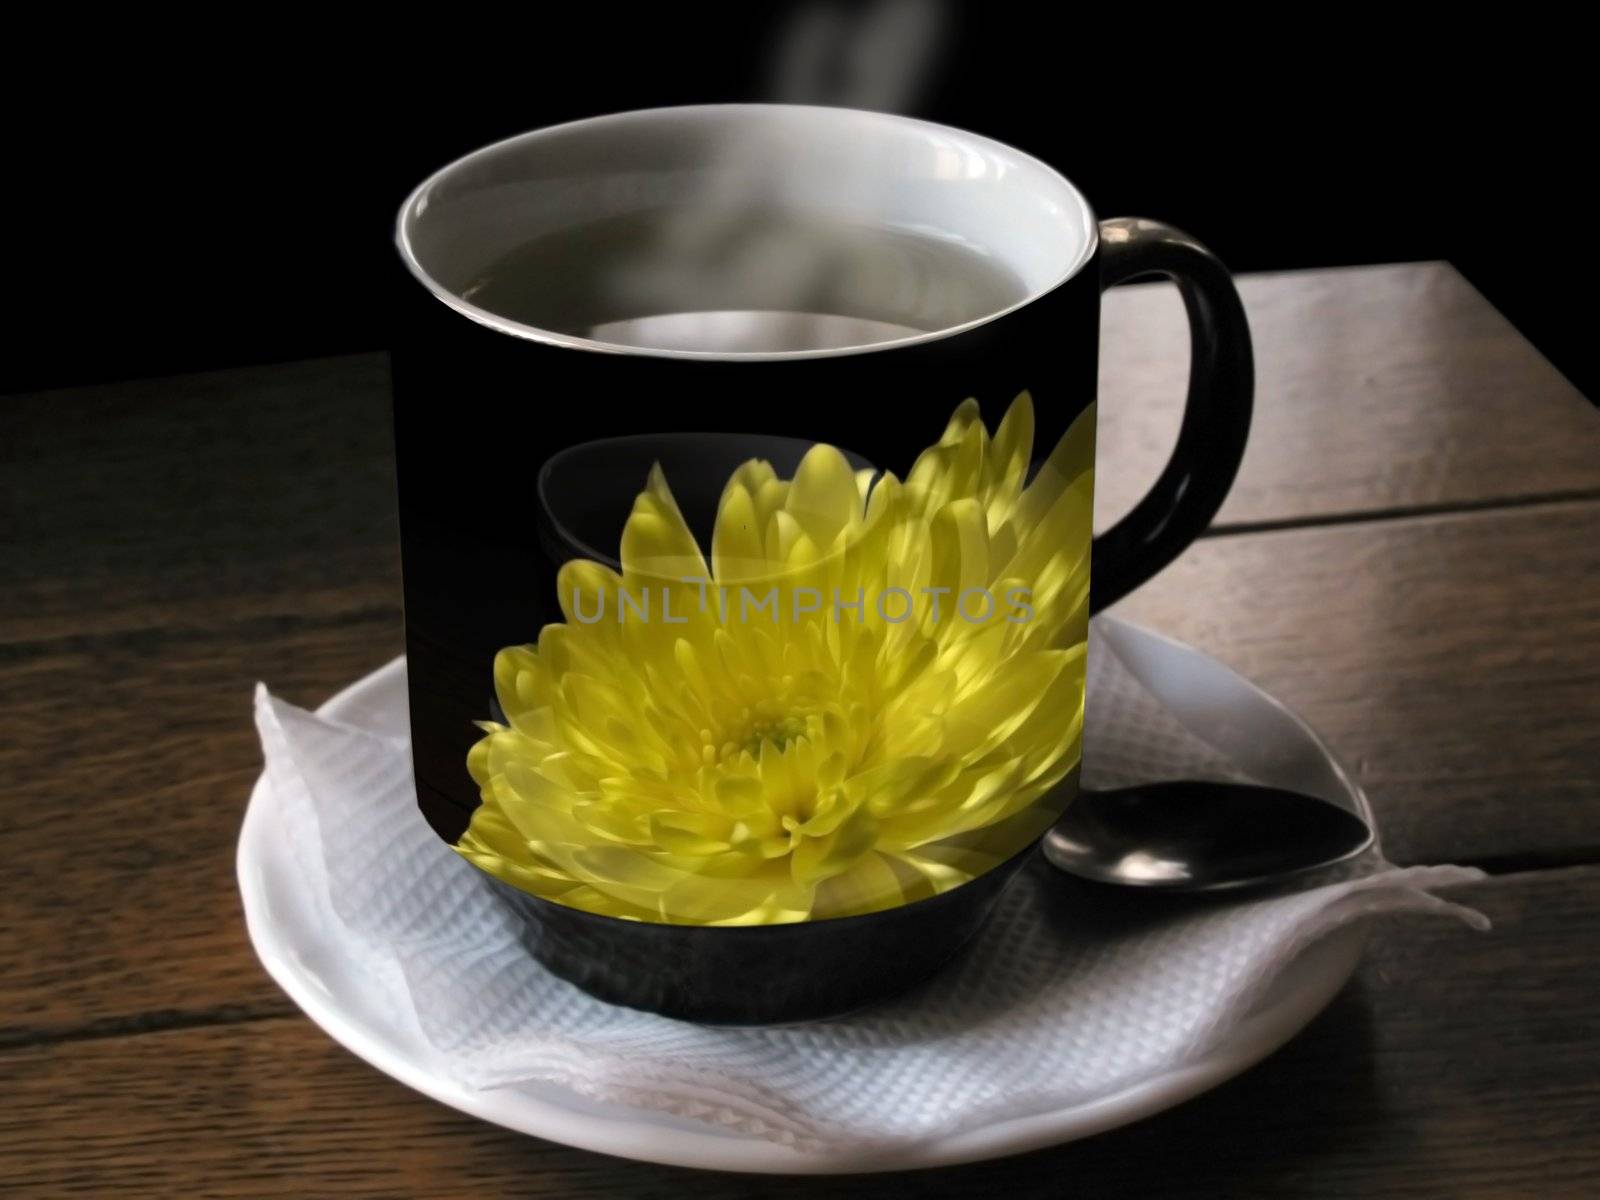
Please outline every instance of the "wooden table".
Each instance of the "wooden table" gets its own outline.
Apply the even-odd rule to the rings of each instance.
[[[875,1194],[1578,1194],[1600,1190],[1600,955],[1600,416],[1447,265],[1425,264],[1253,277],[1241,281],[1259,347],[1258,419],[1241,477],[1211,534],[1120,610],[1214,652],[1297,707],[1325,733],[1370,791],[1393,860],[1480,863],[1496,876],[1459,894],[1497,922],[1488,936],[1427,921],[1381,929],[1354,984],[1292,1045],[1242,1078],[1169,1114],[1097,1139],[984,1166],[874,1179]],[[262,677],[290,700],[310,705],[399,651],[401,632],[384,359],[366,356],[54,392],[0,401],[5,508],[0,511],[0,846],[0,1191],[9,1194],[205,1194],[750,1196],[844,1194],[862,1181],[738,1178],[624,1162],[508,1133],[434,1104],[364,1065],[303,1019],[257,965],[245,936],[233,876],[233,843],[260,758],[249,715],[250,683]],[[1108,519],[1152,478],[1173,436],[1185,362],[1177,299],[1162,286],[1114,292],[1107,305],[1100,499]]]

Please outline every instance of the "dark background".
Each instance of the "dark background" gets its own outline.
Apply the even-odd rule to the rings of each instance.
[[[532,5],[513,18],[464,8],[391,12],[383,29],[345,30],[282,10],[231,10],[226,24],[98,17],[12,40],[6,87],[13,156],[6,194],[8,325],[0,392],[383,348],[391,218],[404,194],[435,166],[486,141],[548,123],[632,107],[712,101],[796,99],[892,108],[986,133],[1045,157],[1085,189],[1101,214],[1157,216],[1201,236],[1237,271],[1438,258],[1451,260],[1589,395],[1600,395],[1588,329],[1593,303],[1592,73],[1570,21],[1525,7],[1427,29],[1399,28],[1401,14],[1278,8],[1240,23],[1200,9],[1168,15],[1051,5],[812,1],[804,3],[607,6],[556,16]]]

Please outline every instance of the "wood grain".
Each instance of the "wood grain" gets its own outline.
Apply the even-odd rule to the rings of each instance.
[[[234,874],[234,847],[249,792],[260,769],[260,753],[251,717],[251,687],[259,677],[291,701],[310,705],[401,651],[399,613],[393,605],[377,614],[309,621],[298,618],[243,620],[209,629],[126,632],[114,638],[63,639],[0,649],[0,702],[9,735],[0,742],[0,776],[7,780],[0,830],[7,858],[0,913],[0,1042],[59,1035],[88,1026],[138,1028],[229,1014],[287,1010],[287,1003],[255,961],[245,936]]]
[[[0,1041],[48,1037],[86,1028],[145,1028],[287,1008],[253,959],[244,936],[233,873],[233,843],[261,759],[250,716],[250,687],[263,678],[288,699],[312,705],[402,650],[398,558],[386,365],[382,356],[364,356],[41,394],[1,408],[10,553],[0,558],[0,776],[8,782],[0,813],[9,885],[0,896]]]
[[[1354,984],[1298,1040],[1245,1076],[1166,1115],[1098,1138],[1009,1160],[931,1172],[852,1178],[774,1178],[715,1175],[616,1160],[509,1133],[457,1114],[379,1075],[299,1018],[17,1049],[0,1058],[8,1103],[0,1108],[0,1157],[18,1194],[255,1195],[661,1197],[691,1193],[704,1197],[1020,1195],[1580,1196],[1600,1188],[1600,1141],[1590,1135],[1600,1088],[1592,1066],[1600,1052],[1600,1029],[1592,1019],[1600,973],[1588,936],[1600,895],[1600,868],[1507,877],[1454,892],[1492,915],[1497,929],[1483,936],[1442,921],[1382,925]]]
[[[368,355],[47,392],[0,402],[0,589],[0,642],[162,624],[176,611],[278,612],[287,601],[305,612],[350,595],[350,586],[369,581],[386,598],[395,568],[390,418],[384,358]],[[1220,518],[1225,526],[1432,507],[1469,506],[1600,491],[1600,415],[1449,266],[1435,263],[1242,277],[1240,284],[1255,332],[1259,380],[1256,419],[1246,463]],[[1104,316],[1099,512],[1106,520],[1126,508],[1156,474],[1174,437],[1188,358],[1180,304],[1166,285],[1141,285],[1108,294]]]
[[[0,642],[83,637],[128,630],[180,628],[242,618],[334,616],[396,604],[399,564],[386,358],[368,355],[50,392],[0,401],[0,533]]]
[[[1200,544],[1118,611],[1200,645],[1305,713],[1354,771],[1373,799],[1389,856],[1400,862],[1467,861],[1505,868],[1600,859],[1593,805],[1600,792],[1600,592],[1600,502],[1217,538]],[[391,608],[347,618],[258,618],[210,629],[145,631],[0,649],[0,702],[16,735],[0,745],[0,767],[16,782],[1,813],[16,886],[1,901],[0,958],[15,965],[0,980],[0,1038],[41,1036],[89,1022],[126,1021],[152,1010],[191,1014],[277,1002],[243,938],[232,875],[231,848],[260,757],[247,708],[251,680],[264,677],[291,699],[311,704],[399,650],[398,613]],[[84,896],[115,897],[114,903],[85,904]]]
[[[249,716],[249,684],[262,677],[290,700],[312,705],[401,648],[386,366],[377,355],[12,397],[0,405],[0,821],[7,857],[0,925],[0,1190],[21,1194],[346,1192],[364,1194],[842,1194],[855,1184],[730,1179],[623,1163],[505,1134],[427,1102],[365,1068],[300,1019],[255,962],[242,926],[233,875],[234,840],[260,757]],[[1600,860],[1592,811],[1600,782],[1600,501],[1559,499],[1600,494],[1600,417],[1447,266],[1429,264],[1244,279],[1262,369],[1256,433],[1220,528],[1121,609],[1220,656],[1307,714],[1372,792],[1391,856],[1401,861],[1469,860],[1507,869]],[[1382,935],[1356,989],[1274,1062],[1213,1096],[1133,1130],[1005,1164],[891,1179],[888,1195],[981,1191],[1456,1195],[1594,1191],[1600,1150],[1584,1122],[1594,1106],[1595,965],[1586,945],[1600,891],[1600,867],[1524,875],[1473,890],[1504,926],[1484,939],[1437,927]],[[1104,514],[1129,501],[1158,468],[1177,421],[1185,348],[1176,299],[1157,286],[1117,291],[1107,301],[1100,488]],[[1266,532],[1229,531],[1330,520],[1349,523]]]
[[[259,758],[247,711],[249,682],[264,677],[293,699],[312,704],[399,649],[398,593],[383,359],[370,356],[43,394],[4,414],[17,464],[7,470],[24,553],[0,560],[8,597],[0,633],[0,762],[11,782],[0,816],[18,887],[3,898],[0,1037],[35,1038],[81,1027],[207,1019],[216,1013],[270,1011],[282,1001],[253,963],[239,921],[231,867],[232,841]],[[1547,509],[1208,540],[1126,605],[1129,614],[1189,639],[1249,673],[1307,713],[1358,770],[1380,810],[1391,854],[1404,860],[1571,861],[1600,854],[1587,812],[1596,787],[1596,596],[1588,581],[1600,575],[1594,507],[1560,504]],[[1263,311],[1348,312],[1373,276],[1401,295],[1456,289],[1444,268],[1422,266],[1245,281]],[[1351,453],[1299,455],[1304,475],[1327,478],[1350,466]],[[1499,320],[1469,306],[1459,318],[1473,328]]]
[[[1245,462],[1218,519],[1223,526],[1367,512],[1477,505],[1533,496],[1600,495],[1600,414],[1456,270],[1441,262],[1240,277],[1239,285],[1251,323],[1258,365],[1255,414]],[[1103,319],[1097,510],[1102,526],[1131,506],[1155,478],[1175,439],[1187,369],[1187,336],[1181,305],[1169,284],[1114,289],[1106,296]]]
[[[1485,513],[1437,516],[1207,539],[1193,547],[1167,571],[1113,610],[1207,650],[1296,709],[1320,731],[1368,791],[1382,828],[1385,850],[1395,862],[1468,861],[1503,867],[1600,860],[1600,828],[1593,817],[1600,790],[1600,527],[1600,502],[1587,501]]]

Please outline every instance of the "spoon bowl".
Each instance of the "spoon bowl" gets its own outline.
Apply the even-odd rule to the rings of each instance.
[[[1190,780],[1162,782],[1106,791],[1083,789],[1042,842],[1046,859],[1065,872],[1104,883],[1174,891],[1212,891],[1263,885],[1352,858],[1373,843],[1373,829],[1361,816],[1329,802],[1294,791],[1258,785]]]

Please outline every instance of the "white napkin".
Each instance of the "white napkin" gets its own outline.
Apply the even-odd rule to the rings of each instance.
[[[520,945],[517,922],[474,868],[441,842],[416,810],[407,737],[404,661],[383,668],[370,701],[345,724],[282,703],[258,684],[256,709],[273,799],[284,810],[307,894],[328,932],[392,999],[395,1017],[420,1030],[446,1072],[469,1086],[498,1087],[529,1081],[557,1085],[589,1100],[659,1112],[808,1150],[845,1145],[888,1148],[1091,1101],[1199,1059],[1255,1008],[1295,958],[1313,943],[1353,921],[1404,912],[1448,914],[1485,929],[1482,915],[1432,896],[1424,889],[1481,879],[1477,870],[1449,866],[1396,869],[1373,853],[1288,895],[1228,901],[1166,900],[1075,884],[1036,862],[1012,884],[973,953],[917,992],[860,1014],[805,1026],[736,1029],[703,1027],[601,1003],[542,969]],[[1160,704],[1098,633],[1091,638],[1085,780],[1095,787],[1178,775],[1244,778],[1240,769]]]

